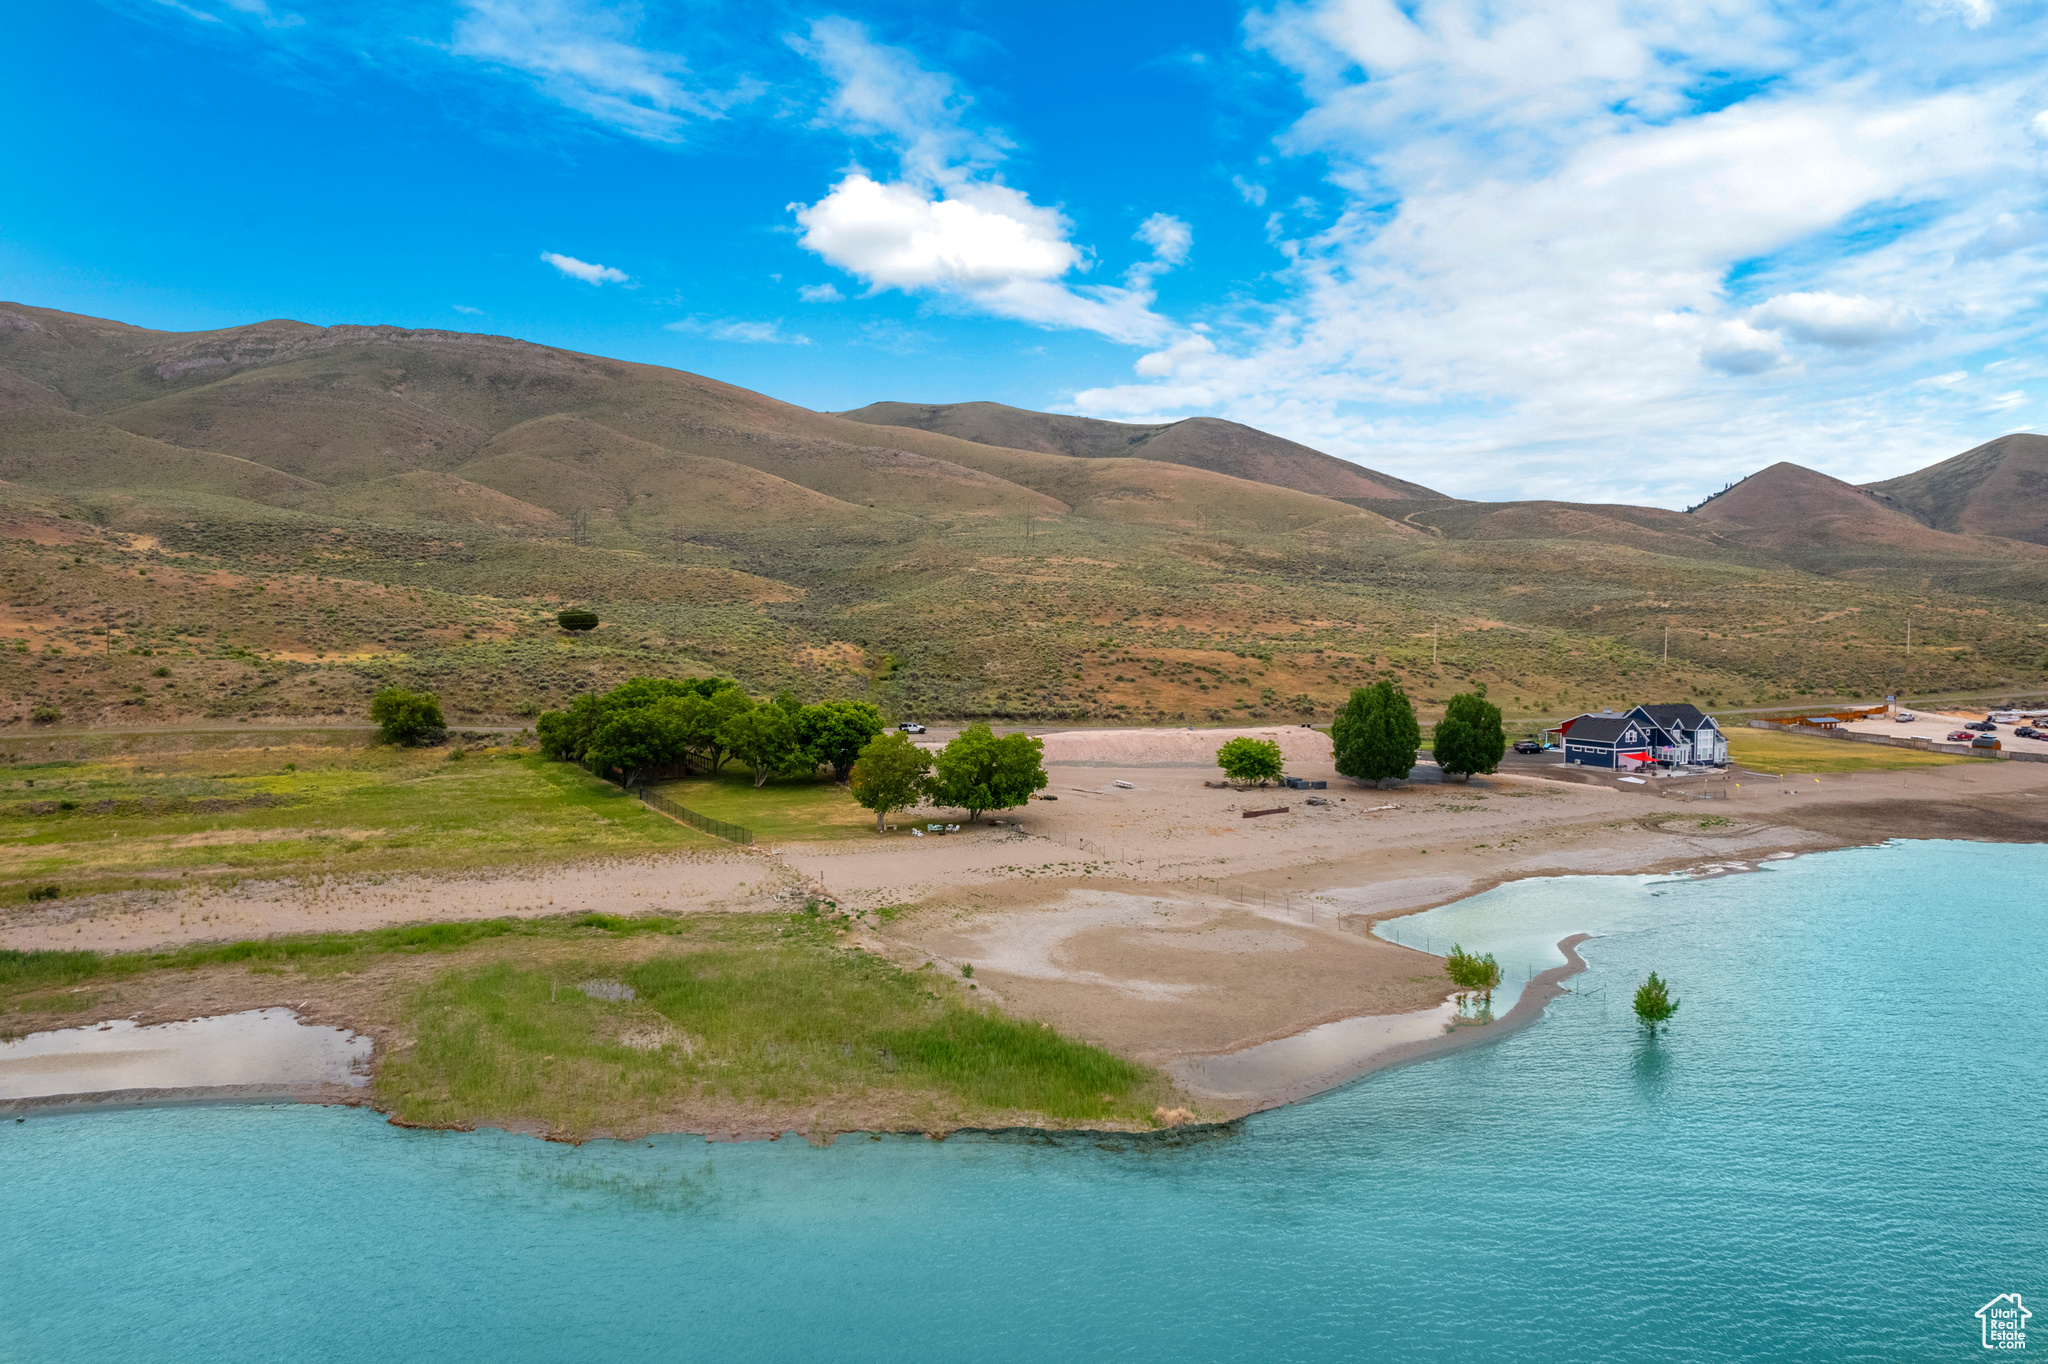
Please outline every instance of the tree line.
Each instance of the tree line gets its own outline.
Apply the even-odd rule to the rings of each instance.
[[[757,788],[776,776],[802,776],[828,767],[836,780],[846,780],[861,750],[883,732],[883,720],[875,706],[846,700],[804,704],[787,692],[757,704],[737,683],[723,677],[672,679],[636,677],[605,693],[578,695],[565,711],[548,711],[537,718],[535,729],[544,753],[558,760],[582,762],[601,774],[619,771],[625,785],[635,785],[650,771],[678,766],[716,774],[733,758],[749,766]]]
[[[986,724],[970,725],[935,754],[918,747],[904,733],[884,734],[884,720],[872,704],[835,700],[804,705],[786,692],[766,702],[755,702],[736,682],[722,678],[661,679],[641,677],[601,694],[579,695],[566,710],[545,712],[535,722],[543,753],[556,760],[581,762],[602,775],[617,772],[628,787],[655,770],[679,767],[715,774],[732,759],[748,765],[757,788],[776,776],[806,776],[825,768],[849,786],[860,805],[876,811],[878,833],[889,813],[922,804],[967,810],[972,821],[985,812],[1019,806],[1047,785],[1040,740],[1021,734],[996,737]]]

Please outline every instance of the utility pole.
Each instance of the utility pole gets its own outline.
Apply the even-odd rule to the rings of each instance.
[[[1438,664],[1438,624],[1432,623],[1432,665],[1434,669]]]
[[[1668,666],[1669,642],[1669,627],[1668,622],[1664,629],[1663,656],[1662,662]]]

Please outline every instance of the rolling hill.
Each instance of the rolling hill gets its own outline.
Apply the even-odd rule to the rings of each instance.
[[[2048,564],[2028,479],[2042,452],[2016,437],[1867,491],[1780,463],[1687,514],[1644,507],[1460,501],[1237,424],[1201,419],[1143,428],[981,404],[818,413],[706,377],[488,335],[275,321],[188,335],[0,303],[0,643],[0,729],[40,707],[90,719],[351,713],[389,681],[437,690],[457,717],[516,716],[636,672],[726,671],[760,691],[865,695],[897,713],[1166,721],[1323,716],[1354,684],[1393,676],[1428,706],[1481,681],[1514,714],[1546,714],[1653,692],[1709,701],[2038,681],[2048,628],[2034,619]],[[572,601],[598,610],[604,627],[573,639],[552,628],[553,612]],[[1893,635],[1909,610],[1922,648],[1904,657]]]
[[[2048,544],[2048,437],[2029,434],[2007,435],[1914,473],[1864,486],[1887,504],[1908,513],[1932,528],[1960,533],[1984,535]]]
[[[1442,494],[1238,423],[1204,417],[1157,425],[1135,425],[1024,410],[985,401],[935,406],[882,401],[841,415],[865,423],[937,432],[982,444],[1094,459],[1139,458],[1193,467],[1335,499],[1440,499]]]

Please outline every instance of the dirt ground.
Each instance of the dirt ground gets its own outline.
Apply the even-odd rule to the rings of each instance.
[[[2036,842],[2048,837],[2048,764],[1994,763],[1780,781],[1742,772],[1686,785],[1684,800],[1644,787],[1581,784],[1518,774],[1376,791],[1340,778],[1322,761],[1290,760],[1293,773],[1331,782],[1326,791],[1209,789],[1214,768],[1176,765],[1187,742],[1166,731],[1150,765],[1050,766],[1049,794],[999,824],[913,839],[904,828],[876,839],[578,867],[522,878],[251,887],[201,901],[179,896],[14,907],[0,924],[0,947],[130,949],[211,939],[504,914],[783,909],[821,892],[861,915],[860,940],[908,966],[971,967],[979,996],[1119,1052],[1155,1064],[1243,1048],[1344,1017],[1431,1009],[1447,992],[1437,959],[1366,936],[1369,925],[1530,875],[1743,871],[1771,853],[1812,851],[1902,837]],[[339,1000],[320,1020],[349,1022]],[[1245,819],[1244,812],[1285,806],[1286,813]]]

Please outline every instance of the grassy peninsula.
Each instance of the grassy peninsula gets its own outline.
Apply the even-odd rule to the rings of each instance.
[[[434,925],[219,944],[160,953],[0,952],[0,1027],[13,1034],[60,1022],[83,1008],[170,1012],[201,993],[218,1007],[250,1008],[316,997],[321,1021],[345,1021],[378,1038],[372,1102],[401,1122],[459,1127],[490,1121],[530,1125],[567,1138],[680,1131],[949,1130],[964,1126],[1154,1126],[1154,1109],[1177,1100],[1159,1072],[979,1003],[969,984],[932,964],[909,969],[846,944],[837,920],[807,912],[790,915],[583,916]]]

